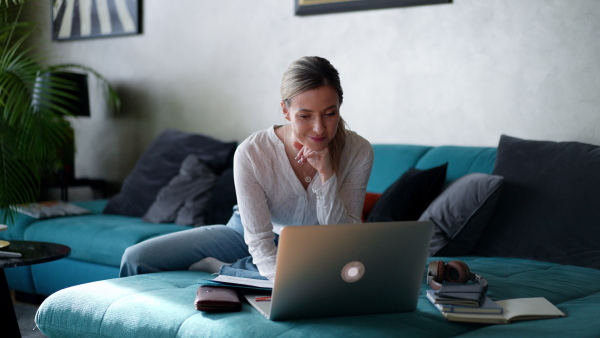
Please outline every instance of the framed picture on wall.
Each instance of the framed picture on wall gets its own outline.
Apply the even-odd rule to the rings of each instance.
[[[324,14],[341,12],[345,12],[385,8],[400,7],[435,4],[450,3],[453,1],[451,0],[295,0],[295,14],[300,16],[307,15]]]
[[[130,35],[140,34],[142,25],[141,15],[142,11],[142,0],[52,0],[51,4],[52,26],[52,39],[57,41]]]

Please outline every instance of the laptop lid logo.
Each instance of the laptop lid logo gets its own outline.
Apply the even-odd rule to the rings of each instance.
[[[348,283],[353,283],[359,281],[363,277],[365,272],[365,268],[364,264],[358,261],[353,261],[346,264],[343,268],[341,272],[341,276],[344,281]]]

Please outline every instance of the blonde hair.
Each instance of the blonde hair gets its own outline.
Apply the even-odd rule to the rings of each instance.
[[[305,56],[295,61],[291,64],[283,75],[281,87],[281,97],[286,107],[290,106],[293,97],[305,91],[325,86],[331,86],[338,94],[340,106],[343,101],[343,92],[338,72],[329,61],[324,58],[315,56]],[[338,169],[341,154],[346,142],[346,135],[347,125],[340,115],[336,133],[334,137],[328,145],[331,162],[334,172]]]

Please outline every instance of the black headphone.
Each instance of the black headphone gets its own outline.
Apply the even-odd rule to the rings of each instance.
[[[484,292],[487,292],[488,286],[487,280],[481,276],[471,272],[467,264],[461,261],[450,261],[447,265],[442,261],[430,261],[427,276],[427,281],[431,288],[438,291],[442,286],[442,282],[462,283],[464,284],[471,281],[484,287]]]

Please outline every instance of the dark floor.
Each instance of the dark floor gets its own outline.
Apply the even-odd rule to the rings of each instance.
[[[34,303],[29,303],[16,300],[15,301],[13,296],[13,302],[16,314],[19,324],[20,331],[23,338],[42,338],[47,336],[43,334],[36,328],[35,323],[35,315],[39,305]]]

